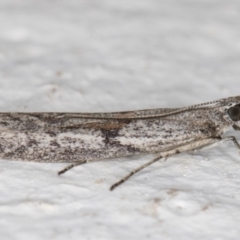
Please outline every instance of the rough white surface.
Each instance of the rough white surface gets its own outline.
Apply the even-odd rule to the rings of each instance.
[[[0,111],[108,111],[127,110],[162,107],[179,107],[240,94],[240,17],[239,13],[240,2],[236,0],[86,0],[56,1],[40,0],[0,0]],[[195,239],[230,240],[240,239],[240,158],[232,143],[227,143],[214,149],[171,157],[165,162],[159,162],[139,173],[113,192],[109,192],[109,186],[130,171],[153,157],[130,158],[93,163],[76,168],[60,177],[55,174],[67,164],[52,164],[0,161],[0,240],[81,239],[87,240],[158,239],[191,240]]]

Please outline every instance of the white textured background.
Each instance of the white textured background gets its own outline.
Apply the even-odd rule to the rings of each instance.
[[[118,111],[162,107],[179,107],[240,94],[240,1],[236,0],[65,0],[0,0],[0,111]],[[56,173],[67,164],[47,164],[0,161],[0,240],[81,239],[85,240],[162,239],[191,240],[195,239],[228,240],[240,239],[240,157],[231,142],[213,149],[169,158],[165,163],[158,162],[136,175],[113,192],[109,192],[109,186],[134,168],[146,162],[151,156],[99,162],[78,167],[59,178]]]

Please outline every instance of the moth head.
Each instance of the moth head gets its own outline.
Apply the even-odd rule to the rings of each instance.
[[[230,106],[227,111],[227,113],[233,124],[233,128],[236,130],[240,130],[240,104],[236,104],[231,106]]]

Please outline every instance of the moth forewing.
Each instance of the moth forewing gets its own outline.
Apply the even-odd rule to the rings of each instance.
[[[125,112],[103,113],[0,113],[0,157],[11,160],[16,160],[42,162],[71,162],[71,165],[59,172],[61,174],[73,167],[83,163],[110,158],[125,157],[138,154],[159,153],[158,157],[133,171],[117,183],[110,188],[113,189],[135,173],[148,166],[161,158],[170,156],[179,153],[203,148],[210,145],[231,140],[239,149],[239,145],[234,136],[222,139],[221,135],[231,126],[236,130],[240,130],[240,97],[238,96],[182,108],[166,108],[131,111]]]

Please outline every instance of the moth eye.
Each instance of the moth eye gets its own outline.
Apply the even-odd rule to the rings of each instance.
[[[240,105],[237,105],[228,109],[228,114],[230,118],[234,121],[239,121],[240,119]]]

